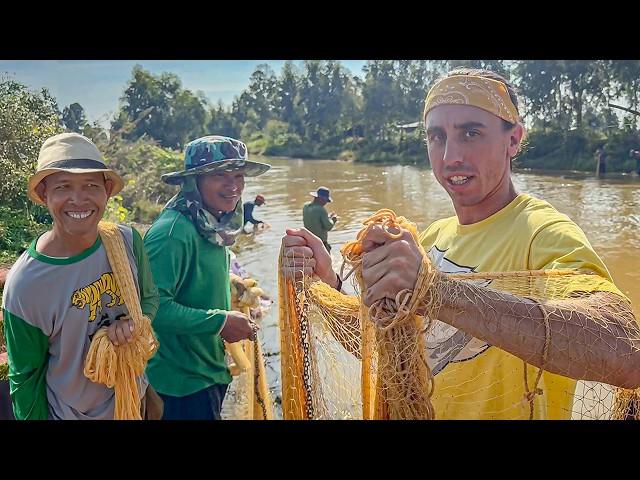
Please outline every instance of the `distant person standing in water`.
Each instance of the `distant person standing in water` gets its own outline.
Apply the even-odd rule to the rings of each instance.
[[[332,202],[329,189],[325,187],[319,187],[316,192],[309,192],[315,199],[310,202],[306,203],[303,208],[303,217],[304,227],[321,239],[326,248],[330,253],[331,247],[328,241],[328,232],[334,227],[338,220],[338,216],[334,212],[328,213],[324,207],[328,203]]]
[[[243,204],[243,213],[244,219],[243,228],[249,222],[256,228],[261,224],[266,225],[262,220],[258,220],[253,217],[253,211],[255,207],[259,207],[265,204],[265,199],[263,195],[258,194],[253,202],[252,201],[248,201]]]
[[[630,150],[629,154],[631,157],[636,159],[636,167],[635,171],[639,176],[640,174],[640,151],[638,150],[632,150],[634,149]]]
[[[603,148],[599,148],[596,152],[597,162],[596,175],[604,175],[606,172],[606,155]]]

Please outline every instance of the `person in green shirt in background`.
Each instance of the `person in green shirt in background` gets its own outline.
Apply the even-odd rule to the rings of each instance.
[[[160,343],[159,350],[146,367],[149,380],[165,402],[163,419],[220,419],[222,403],[231,378],[226,362],[223,340],[230,343],[253,338],[255,326],[248,316],[238,311],[230,311],[229,248],[243,229],[242,195],[246,176],[257,176],[266,172],[271,165],[248,161],[246,144],[229,137],[213,135],[194,140],[185,147],[184,171],[169,173],[161,177],[166,183],[180,186],[180,192],[170,200],[145,236],[144,241],[160,297],[160,304],[153,326]]]
[[[321,239],[329,253],[332,248],[328,242],[328,233],[335,225],[338,220],[338,216],[334,212],[328,213],[324,207],[328,203],[332,202],[329,189],[325,187],[319,187],[317,192],[309,192],[315,199],[310,202],[306,203],[303,208],[303,217],[304,227]]]

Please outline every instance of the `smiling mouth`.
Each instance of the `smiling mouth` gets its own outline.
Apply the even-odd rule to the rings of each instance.
[[[86,211],[81,211],[65,212],[66,215],[71,218],[77,220],[82,220],[87,218],[93,214],[95,210],[84,210]]]
[[[455,175],[457,176],[448,177],[447,182],[452,185],[463,185],[469,182],[473,177],[471,176]]]

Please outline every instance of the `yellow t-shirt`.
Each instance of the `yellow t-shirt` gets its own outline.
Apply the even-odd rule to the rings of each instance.
[[[572,268],[594,272],[608,281],[595,277],[592,285],[577,285],[569,290],[597,291],[610,291],[625,297],[613,284],[607,268],[591,246],[582,230],[565,215],[558,212],[549,203],[522,193],[504,208],[488,218],[472,225],[460,225],[456,216],[434,222],[421,234],[420,240],[434,265],[443,272],[454,273]],[[529,419],[530,405],[524,401],[524,365],[522,360],[502,350],[437,320],[432,333],[427,339],[430,366],[435,375],[435,387],[432,399],[438,419]],[[544,394],[535,396],[534,419],[571,419],[576,381],[556,374],[544,372],[539,385]],[[528,365],[529,391],[533,386],[538,368]]]

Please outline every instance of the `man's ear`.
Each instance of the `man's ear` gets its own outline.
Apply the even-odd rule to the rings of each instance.
[[[44,179],[38,183],[35,188],[35,192],[38,197],[46,204],[46,188],[45,181]]]
[[[111,195],[111,191],[112,192],[115,185],[113,181],[113,180],[106,178],[104,184],[108,199]]]
[[[509,140],[508,151],[509,158],[513,158],[518,154],[524,134],[524,127],[518,122],[515,127],[509,132],[510,134]]]

